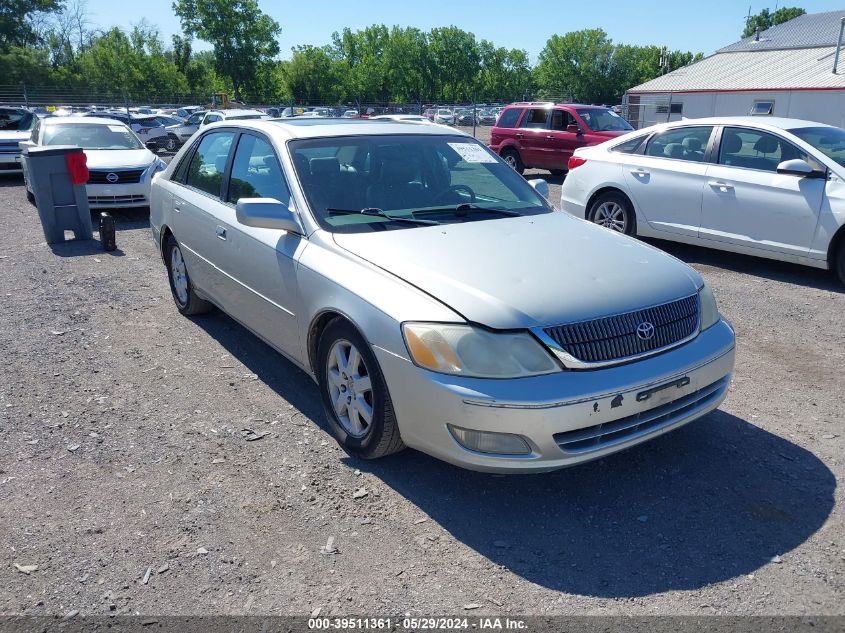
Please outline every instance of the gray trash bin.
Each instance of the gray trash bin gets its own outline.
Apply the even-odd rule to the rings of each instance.
[[[22,154],[22,159],[26,164],[27,177],[34,196],[46,241],[51,244],[65,241],[65,230],[72,231],[76,240],[93,240],[93,231],[85,184],[74,184],[74,178],[79,180],[79,173],[72,175],[70,163],[80,160],[69,156],[83,153],[81,148],[76,146],[42,146],[37,147],[25,147]]]

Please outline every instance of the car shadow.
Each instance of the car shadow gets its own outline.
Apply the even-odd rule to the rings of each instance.
[[[49,244],[48,245],[54,255],[66,258],[87,256],[118,257],[122,257],[126,254],[119,248],[113,251],[105,251],[102,246],[101,242],[97,239],[73,239],[67,241]]]
[[[807,266],[691,245],[651,238],[638,238],[680,259],[687,263],[719,268],[776,281],[780,281],[838,293],[845,293],[845,287],[840,283],[832,272]]]
[[[150,213],[149,207],[142,207],[138,208],[125,208],[101,209],[91,210],[92,223],[96,232],[99,225],[100,213],[104,211],[107,212],[114,218],[116,231],[142,229],[150,227],[150,221],[149,217]]]
[[[751,573],[802,544],[823,525],[834,507],[835,476],[813,453],[726,412],[719,410],[692,424],[627,451],[573,468],[539,475],[501,476],[465,471],[410,449],[382,460],[366,461],[350,456],[343,458],[350,466],[372,474],[410,501],[454,538],[490,560],[533,583],[563,592],[601,597],[637,597],[665,591],[694,589]],[[322,429],[329,432],[317,387],[307,375],[223,313],[215,312],[194,321],[269,387]]]

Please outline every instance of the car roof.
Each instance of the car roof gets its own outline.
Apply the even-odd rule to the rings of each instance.
[[[122,122],[114,119],[88,116],[67,116],[65,117],[49,117],[42,120],[42,124],[47,125],[74,123],[113,125],[123,125]]]
[[[806,120],[781,117],[741,116],[733,116],[729,117],[711,117],[691,119],[685,119],[668,123],[660,124],[655,127],[675,127],[687,125],[742,125],[764,129],[787,130],[812,127],[836,127],[825,124]]]
[[[288,119],[223,121],[214,123],[207,127],[229,127],[234,126],[262,131],[277,137],[293,139],[298,138],[326,138],[346,136],[391,135],[405,134],[418,135],[462,136],[472,138],[470,135],[459,130],[433,125],[422,126],[413,121],[407,122],[385,119],[380,120],[364,119],[322,118],[297,118]]]

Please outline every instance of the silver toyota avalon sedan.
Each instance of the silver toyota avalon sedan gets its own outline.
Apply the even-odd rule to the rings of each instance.
[[[152,183],[151,232],[167,269],[176,307],[187,316],[219,307],[312,376],[319,386],[326,414],[336,438],[348,452],[366,458],[377,458],[410,446],[457,465],[477,470],[523,472],[550,470],[605,456],[665,433],[714,410],[725,398],[734,364],[734,331],[719,313],[712,293],[692,268],[646,244],[554,210],[543,195],[545,182],[527,182],[477,140],[449,128],[413,123],[340,119],[296,119],[223,122],[204,127]]]

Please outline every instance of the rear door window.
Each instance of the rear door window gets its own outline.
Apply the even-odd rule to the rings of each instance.
[[[212,195],[219,197],[221,193],[222,181],[235,133],[230,131],[223,131],[208,134],[202,138],[192,159],[188,171],[185,184]]]
[[[523,111],[521,108],[511,108],[503,111],[497,123],[497,127],[504,128],[514,128],[519,118]]]
[[[520,128],[546,128],[550,111],[544,108],[540,109],[535,108],[528,110],[519,125]]]
[[[647,144],[645,154],[649,156],[696,162],[703,162],[705,152],[713,129],[712,125],[691,127],[673,128],[664,132],[654,135]]]

